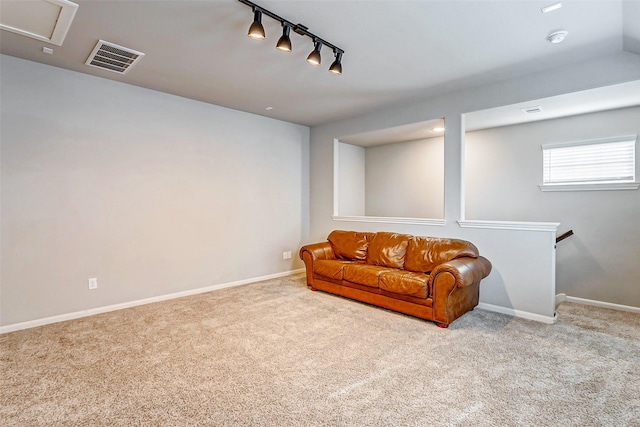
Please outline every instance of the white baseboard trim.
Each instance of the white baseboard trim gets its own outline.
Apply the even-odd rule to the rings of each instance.
[[[489,311],[495,312],[512,316],[526,319],[541,322],[547,324],[554,324],[558,315],[551,316],[547,316],[514,309],[490,304],[480,302],[477,306],[477,308]]]
[[[278,273],[215,285],[153,297],[101,307],[94,308],[80,311],[17,323],[4,326],[0,326],[0,335],[7,333],[65,321],[133,307],[158,302],[209,292],[226,288],[238,286],[266,280],[278,278],[305,272],[305,268]]]
[[[640,307],[629,306],[612,303],[569,296],[563,293],[556,295],[556,306],[562,302],[568,302],[610,309],[621,311],[630,312],[640,314]]]

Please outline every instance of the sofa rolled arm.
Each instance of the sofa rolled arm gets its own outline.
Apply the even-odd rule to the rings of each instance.
[[[299,252],[300,259],[305,263],[307,286],[313,289],[313,263],[317,260],[334,260],[336,257],[333,248],[329,242],[323,242],[319,243],[311,244],[302,247]]]
[[[463,257],[438,265],[431,273],[432,277],[436,278],[439,273],[446,272],[451,273],[455,279],[455,287],[462,288],[476,283],[488,276],[492,268],[491,263],[485,258],[480,256],[477,258]]]
[[[306,245],[301,248],[299,254],[300,259],[304,261],[305,260],[304,256],[306,252],[307,253],[311,261],[320,260],[331,260],[336,259],[336,257],[332,247],[329,242],[322,242],[318,243]]]
[[[432,278],[432,294],[434,314],[434,320],[446,326],[465,312],[472,309],[478,302],[478,287],[469,288],[473,285],[478,285],[481,280],[489,275],[493,265],[485,258],[481,256],[477,258],[463,257],[439,265],[431,272]]]

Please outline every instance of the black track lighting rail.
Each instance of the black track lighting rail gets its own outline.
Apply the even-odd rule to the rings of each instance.
[[[319,42],[321,46],[325,46],[333,50],[334,55],[341,57],[344,52],[344,50],[309,31],[308,27],[300,23],[296,24],[283,18],[276,14],[248,0],[237,0],[240,2],[252,8],[253,12],[259,11],[264,15],[266,15],[275,20],[280,22],[282,26],[287,26],[293,30],[296,33],[302,36],[306,36],[312,39],[314,46]]]

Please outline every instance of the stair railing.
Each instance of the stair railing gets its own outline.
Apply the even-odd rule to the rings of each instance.
[[[556,237],[556,244],[561,241],[573,235],[574,234],[573,230],[570,230],[566,232]]]

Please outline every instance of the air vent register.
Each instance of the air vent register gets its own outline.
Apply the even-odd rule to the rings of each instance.
[[[146,54],[102,40],[99,41],[85,63],[88,65],[107,70],[121,74],[125,74]]]

